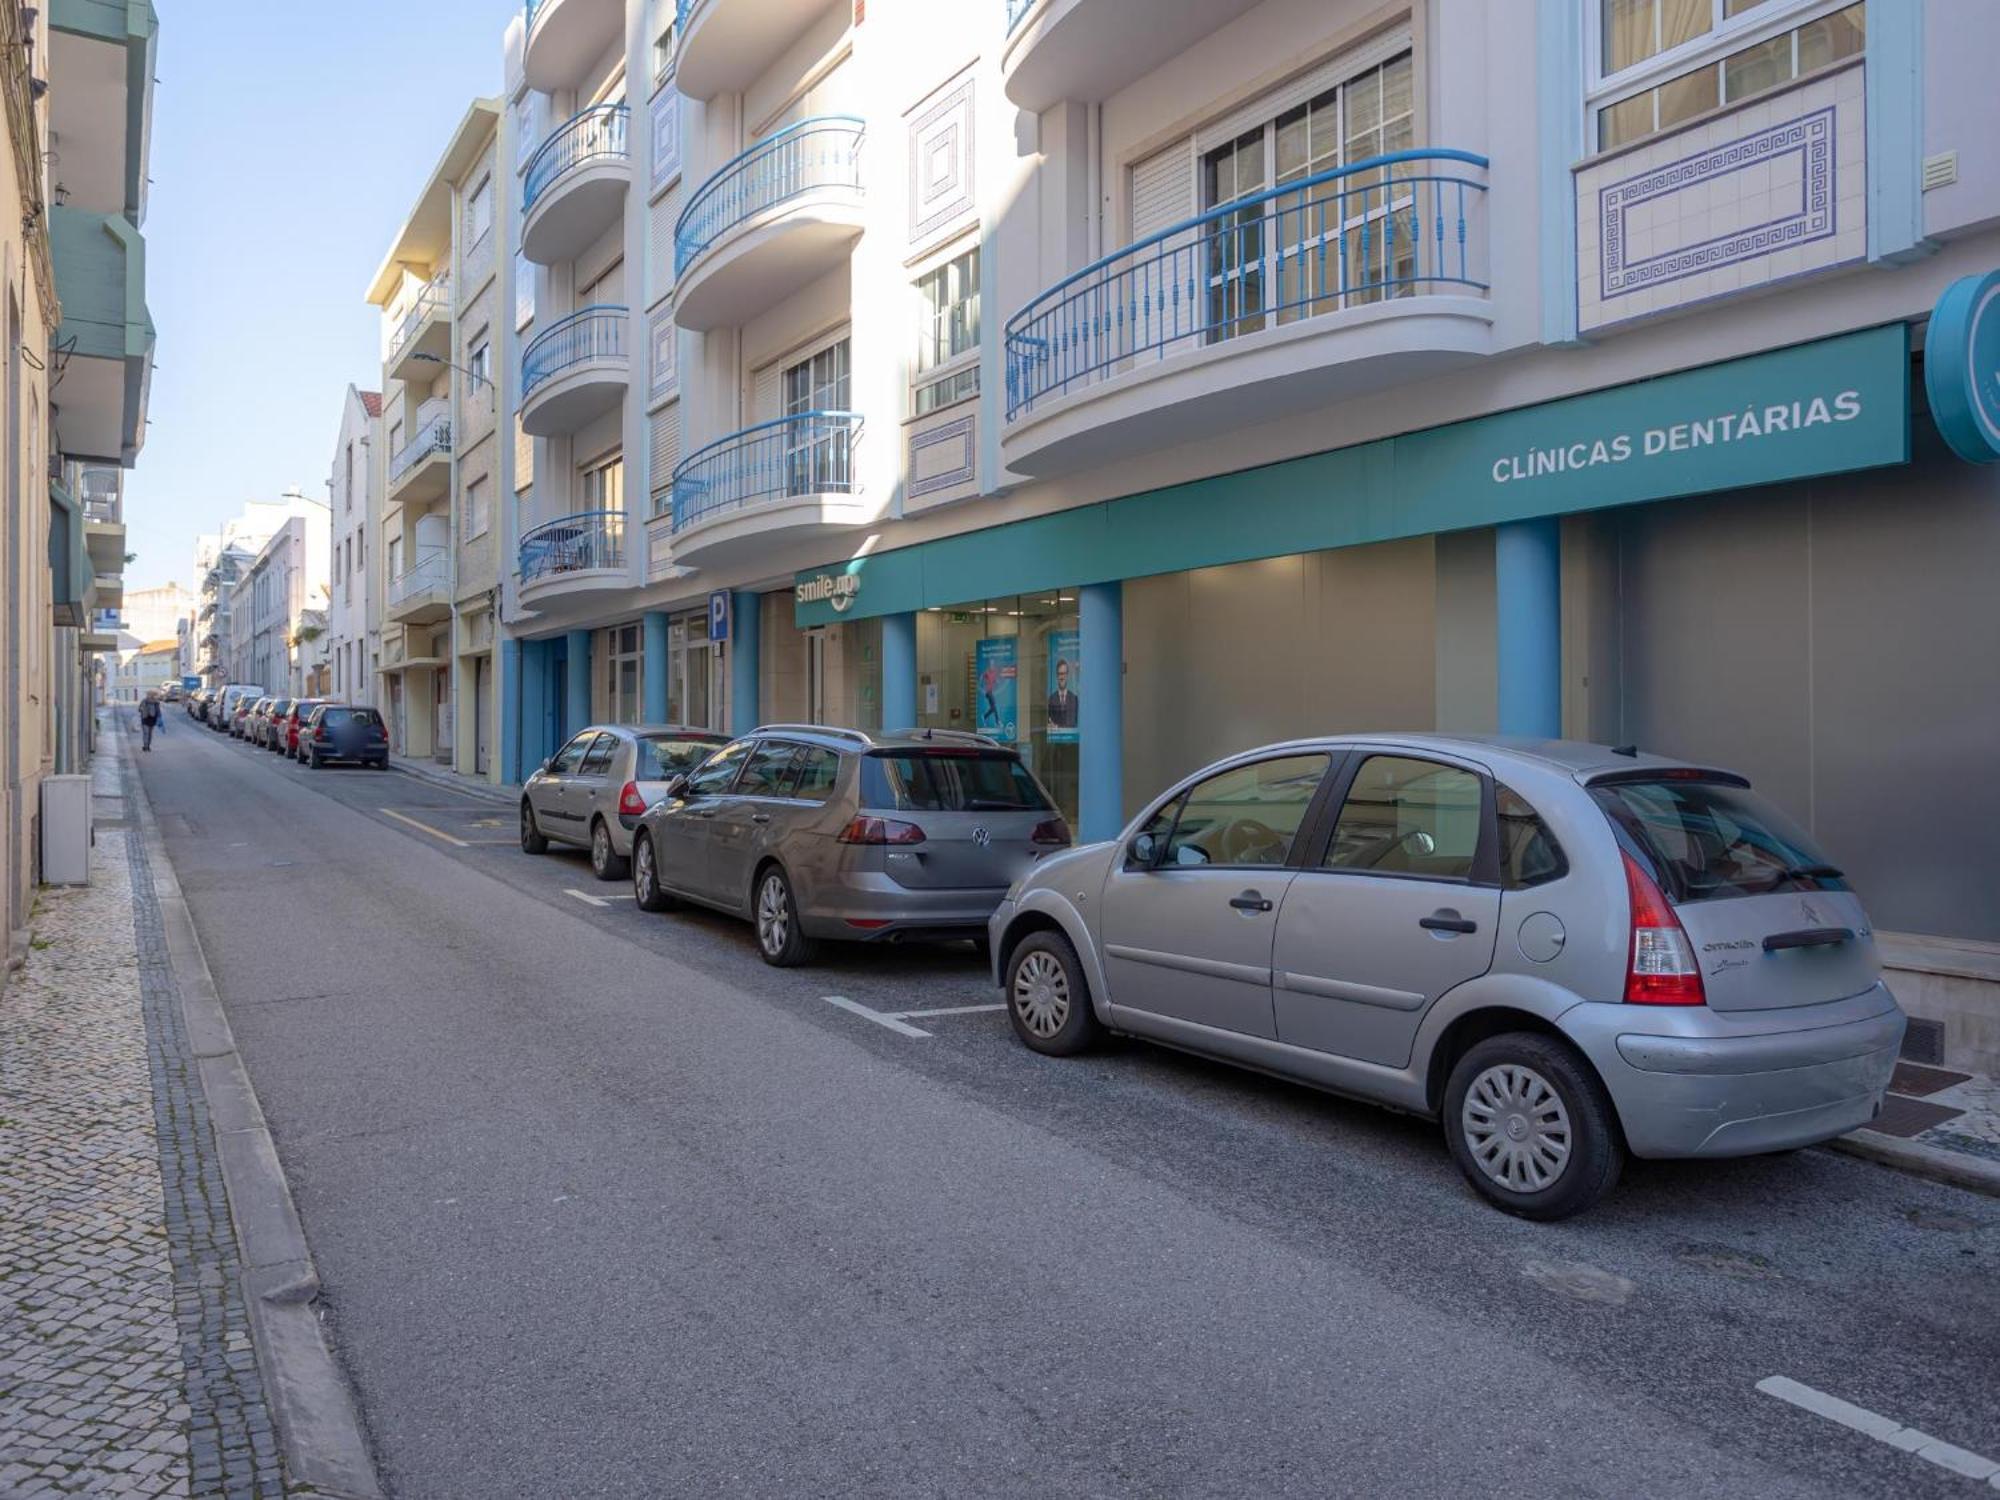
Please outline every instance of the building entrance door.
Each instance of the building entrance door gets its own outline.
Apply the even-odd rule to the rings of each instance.
[[[491,749],[491,671],[492,663],[490,655],[482,655],[474,659],[475,724],[474,769],[476,774],[484,776],[489,773]]]

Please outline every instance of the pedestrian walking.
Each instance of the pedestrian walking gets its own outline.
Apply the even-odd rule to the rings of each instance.
[[[163,718],[158,694],[149,692],[142,701],[139,707],[139,718],[142,730],[142,750],[149,752],[156,728],[160,727]]]

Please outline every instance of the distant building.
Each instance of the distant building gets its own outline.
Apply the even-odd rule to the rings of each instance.
[[[382,443],[382,394],[349,386],[343,400],[341,421],[329,483],[331,540],[328,608],[326,621],[329,680],[320,691],[356,703],[374,704],[381,631],[381,592],[374,584],[379,533],[375,521],[380,489],[375,481]]]

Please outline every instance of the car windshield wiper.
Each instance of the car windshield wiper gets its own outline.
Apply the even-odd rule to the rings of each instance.
[[[1814,864],[1799,866],[1787,866],[1779,872],[1774,884],[1789,880],[1797,881],[1844,878],[1844,871],[1828,864]]]

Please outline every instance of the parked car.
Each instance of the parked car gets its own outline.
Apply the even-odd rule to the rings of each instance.
[[[760,953],[768,963],[788,967],[810,959],[816,940],[894,941],[912,937],[985,937],[987,919],[1015,879],[1042,858],[1069,845],[1070,833],[1051,798],[1014,751],[981,736],[920,729],[887,735],[801,725],[770,725],[724,747],[648,809],[635,833],[632,859],[635,900],[643,910],[662,911],[685,899],[753,920]]]
[[[275,750],[278,745],[278,727],[282,719],[289,714],[294,700],[288,697],[275,697],[265,703],[257,717],[255,743],[268,750]]]
[[[188,716],[198,722],[205,719],[209,700],[212,694],[210,689],[204,687],[186,696],[185,706]]]
[[[726,737],[706,730],[667,725],[593,725],[575,736],[525,781],[521,806],[521,841],[524,852],[540,854],[554,841],[585,846],[590,849],[593,872],[601,881],[621,878],[627,873],[634,832],[643,813],[663,797],[672,778],[694,769],[726,742]]]
[[[223,689],[216,708],[211,710],[210,725],[219,733],[235,735],[238,713],[264,691],[260,687],[247,684],[230,685]]]
[[[275,726],[273,748],[289,759],[298,758],[301,729],[314,708],[331,700],[320,698],[294,699],[288,711]]]
[[[263,695],[247,700],[240,713],[240,726],[234,726],[237,736],[247,743],[256,744],[261,724],[275,699],[270,695]]]
[[[1598,745],[1416,735],[1333,738],[1270,746],[1209,766],[1154,800],[1115,842],[1087,846],[1031,869],[992,916],[993,969],[1017,1037],[1038,1053],[1075,1054],[1107,1030],[1147,1038],[1438,1120],[1464,1176],[1493,1204],[1524,1217],[1556,1220],[1589,1207],[1614,1185],[1626,1157],[1721,1157],[1779,1151],[1827,1140],[1875,1118],[1897,1056],[1906,1020],[1882,979],[1871,924],[1858,898],[1807,836],[1730,771]]]
[[[182,701],[184,691],[183,685],[178,682],[170,682],[165,685],[162,692],[163,701],[169,703]]]
[[[332,763],[345,761],[387,770],[389,758],[388,738],[385,723],[374,708],[324,702],[313,709],[300,734],[300,757],[309,768],[320,769]]]

